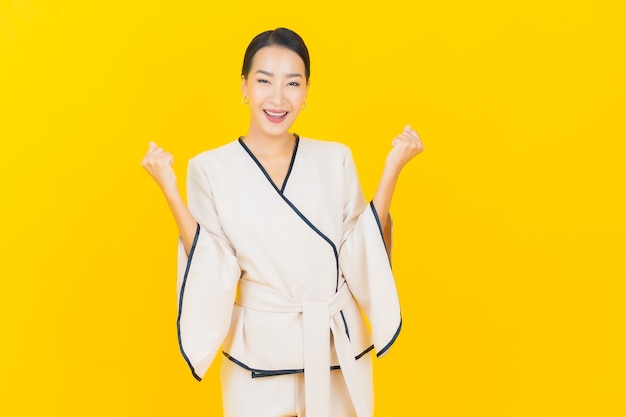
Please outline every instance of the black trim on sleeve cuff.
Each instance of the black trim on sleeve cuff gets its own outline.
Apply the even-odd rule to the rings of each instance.
[[[384,244],[385,241],[384,238],[384,234],[382,228],[382,227],[379,216],[376,209],[374,204],[372,199],[372,201],[370,201],[370,206],[374,215],[380,234]]]
[[[182,343],[180,327],[180,323],[182,312],[182,306],[184,293],[188,275],[199,235],[200,231],[200,226],[198,223],[197,226],[192,246],[189,252],[186,268],[181,286],[179,298],[178,312],[177,323],[177,331],[179,346],[182,355],[190,369],[194,377],[197,381],[201,381],[203,379],[197,375],[190,361],[183,348]]]
[[[385,354],[394,343],[399,335],[400,332],[402,327],[402,318],[400,318],[400,323],[393,337],[389,343],[382,349],[378,352],[376,353],[377,357],[380,357]]]

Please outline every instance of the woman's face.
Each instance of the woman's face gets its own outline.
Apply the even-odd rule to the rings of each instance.
[[[304,63],[298,54],[286,48],[275,46],[262,47],[255,55],[247,78],[242,79],[242,94],[248,98],[251,114],[249,134],[275,137],[285,135],[294,122],[306,99],[308,90],[308,84],[305,78],[305,70]]]

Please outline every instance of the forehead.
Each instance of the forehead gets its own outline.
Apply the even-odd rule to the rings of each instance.
[[[304,75],[304,63],[298,54],[291,50],[290,49],[278,46],[267,46],[260,49],[255,55],[252,62],[251,72],[253,73],[259,70],[264,70],[277,73],[299,73]]]

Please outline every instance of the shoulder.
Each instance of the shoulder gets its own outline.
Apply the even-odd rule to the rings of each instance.
[[[189,161],[189,167],[199,167],[206,166],[219,161],[227,161],[237,157],[240,153],[240,145],[237,139],[212,149],[202,152],[192,157]]]
[[[328,157],[334,156],[343,157],[350,154],[350,149],[345,145],[339,142],[315,139],[299,136],[300,140],[299,145],[298,145],[301,150],[317,154],[317,153],[322,154]]]

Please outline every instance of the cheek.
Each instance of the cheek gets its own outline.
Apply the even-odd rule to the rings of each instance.
[[[304,101],[306,97],[306,90],[304,89],[294,89],[290,91],[289,91],[288,95],[291,101],[298,102],[304,102]]]
[[[254,84],[249,85],[247,89],[249,97],[255,99],[256,101],[261,100],[263,100],[264,96],[268,95],[265,93],[266,89],[262,88],[262,86],[258,84],[254,83]]]

